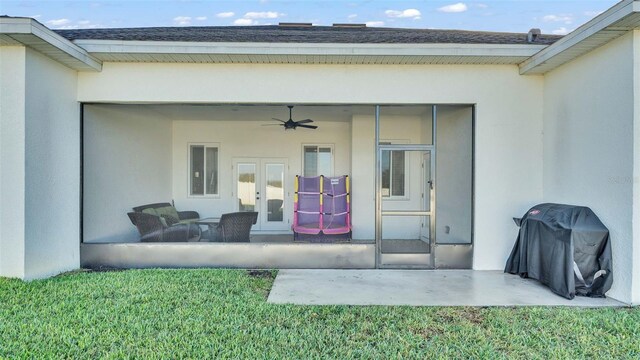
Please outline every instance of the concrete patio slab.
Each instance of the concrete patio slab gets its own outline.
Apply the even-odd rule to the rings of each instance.
[[[563,306],[586,307],[617,307],[626,305],[611,298],[595,298],[577,297],[573,300],[568,300],[555,294],[535,280],[525,279],[498,271],[450,270],[282,270],[278,273],[267,302],[282,304],[286,303],[306,305],[399,305],[422,306]]]

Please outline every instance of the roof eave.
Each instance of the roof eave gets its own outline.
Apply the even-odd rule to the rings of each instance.
[[[82,71],[101,71],[102,67],[102,62],[82,48],[54,32],[33,19],[29,18],[0,18],[0,39],[2,44],[20,44],[34,49],[75,70]]]
[[[634,29],[640,28],[640,0],[624,0],[614,6],[578,28],[555,43],[543,49],[520,64],[520,73],[524,75],[544,74],[616,38],[621,36]]]
[[[443,57],[492,58],[527,58],[543,49],[547,45],[523,44],[393,44],[294,43],[200,42],[133,41],[111,40],[75,40],[76,44],[99,58],[122,55],[134,59],[138,56],[151,55],[176,55],[185,56],[202,55],[239,57],[243,56],[266,57],[290,57],[288,63],[309,63],[309,57],[347,57],[351,58],[374,57],[405,57],[409,58],[422,57],[438,57],[441,61]]]

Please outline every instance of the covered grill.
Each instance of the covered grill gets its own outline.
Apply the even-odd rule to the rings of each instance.
[[[611,250],[609,232],[592,210],[586,207],[547,203],[534,206],[520,219],[514,219],[520,228],[519,234],[505,268],[505,272],[539,280],[557,294],[571,300],[578,295],[602,298],[611,287],[613,279]]]

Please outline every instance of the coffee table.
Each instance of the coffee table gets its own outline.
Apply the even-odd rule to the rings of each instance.
[[[220,222],[220,218],[218,217],[208,217],[210,218],[206,218],[200,219],[194,222],[195,224],[200,225],[204,225],[208,226],[209,234],[208,240],[212,240],[214,237],[214,235]]]

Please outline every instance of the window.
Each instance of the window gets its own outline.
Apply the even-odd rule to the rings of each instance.
[[[322,175],[327,176],[333,176],[333,146],[327,145],[303,145],[303,176],[318,176]]]
[[[382,160],[381,158],[382,166],[382,196],[387,198],[400,197],[405,197],[405,177],[406,171],[405,152],[396,150],[386,150],[382,152]],[[391,144],[389,143],[381,143],[382,144]]]
[[[194,196],[218,195],[218,173],[219,151],[218,146],[213,146],[201,144],[192,144],[189,149],[190,179],[189,183],[190,187],[189,195]]]

